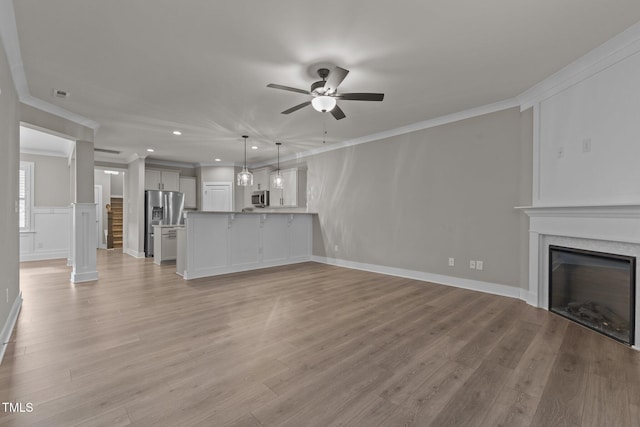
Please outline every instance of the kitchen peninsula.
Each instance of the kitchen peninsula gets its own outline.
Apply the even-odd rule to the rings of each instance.
[[[313,214],[301,212],[272,211],[266,212],[187,212],[183,229],[178,231],[178,240],[176,272],[185,279],[191,279],[243,271],[309,261],[312,254],[312,236]]]

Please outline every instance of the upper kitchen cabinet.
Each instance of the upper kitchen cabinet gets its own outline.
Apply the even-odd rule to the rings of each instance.
[[[197,195],[196,186],[196,177],[180,177],[179,180],[180,187],[179,191],[184,194],[184,209],[197,209],[197,204],[196,193]]]
[[[180,191],[180,179],[179,172],[149,169],[145,169],[145,190]]]
[[[256,169],[252,171],[254,177],[253,188],[254,191],[261,190],[269,190],[269,174],[271,170],[270,168],[262,168],[260,169]]]
[[[293,169],[280,170],[283,181],[283,189],[276,189],[271,186],[270,195],[270,207],[306,207],[306,169]],[[269,177],[270,183],[274,182],[277,172],[272,172]]]

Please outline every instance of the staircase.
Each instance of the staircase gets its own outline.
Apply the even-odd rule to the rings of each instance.
[[[123,199],[119,197],[111,197],[111,213],[109,216],[109,241],[107,245],[108,248],[122,248],[123,230]],[[111,246],[108,244],[111,243]]]

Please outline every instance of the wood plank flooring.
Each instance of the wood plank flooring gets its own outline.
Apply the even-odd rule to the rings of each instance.
[[[640,425],[640,353],[543,310],[532,308],[521,301],[455,288],[313,263],[308,263],[186,282],[174,274],[172,265],[157,266],[150,260],[138,260],[114,251],[98,251],[99,281],[75,285],[69,284],[70,270],[62,260],[22,263],[21,286],[25,302],[0,371],[0,400],[33,404],[32,413],[6,413],[0,406],[0,425],[71,426],[77,425],[236,426],[636,426]]]

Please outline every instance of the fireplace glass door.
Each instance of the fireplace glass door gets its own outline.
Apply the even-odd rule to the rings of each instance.
[[[550,245],[549,250],[549,306],[551,311],[577,322],[629,345],[633,345],[635,304],[635,257],[626,256],[554,246]]]

